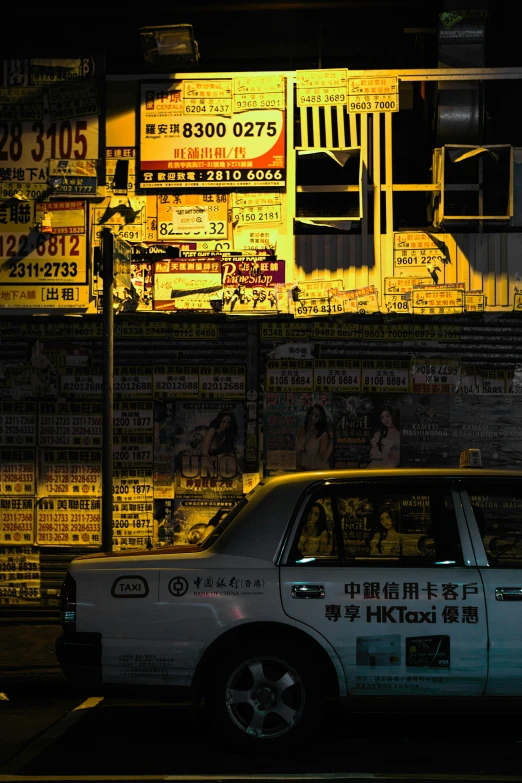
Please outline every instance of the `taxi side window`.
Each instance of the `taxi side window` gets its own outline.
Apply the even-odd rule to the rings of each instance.
[[[382,489],[355,494],[347,492],[339,493],[336,499],[340,522],[345,559],[361,561],[358,565],[364,565],[364,561],[386,565],[461,565],[463,561],[455,512],[450,492],[439,487],[431,490],[413,491],[409,490],[389,492]]]
[[[499,567],[518,568],[522,567],[522,492],[500,486],[492,491],[486,491],[477,487],[477,491],[469,493],[469,497],[480,534],[482,538],[489,565]]]
[[[327,496],[312,497],[303,514],[294,544],[290,561],[298,563],[303,560],[309,563],[312,558],[314,562],[322,563],[325,561],[336,562],[338,558],[338,549],[334,526],[334,517],[331,497]]]

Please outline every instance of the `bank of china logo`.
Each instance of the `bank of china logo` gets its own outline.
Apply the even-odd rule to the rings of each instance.
[[[188,589],[188,582],[185,578],[180,576],[176,576],[169,581],[168,587],[169,591],[173,596],[178,597],[185,595]]]

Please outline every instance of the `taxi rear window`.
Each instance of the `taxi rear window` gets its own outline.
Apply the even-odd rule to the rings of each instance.
[[[290,556],[290,563],[314,562],[322,564],[335,563],[341,560],[370,566],[376,563],[387,566],[416,565],[463,565],[463,559],[456,517],[450,487],[437,485],[412,487],[398,482],[392,485],[358,484],[333,487],[327,492],[323,490],[311,496],[302,514]]]

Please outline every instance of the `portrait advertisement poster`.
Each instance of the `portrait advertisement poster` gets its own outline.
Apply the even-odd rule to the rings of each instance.
[[[192,499],[154,500],[154,528],[157,533],[158,545],[198,544],[237,503],[239,498],[230,498],[225,499],[196,498]]]
[[[364,395],[334,395],[334,453],[335,467],[339,469],[374,468],[392,468],[400,466],[401,454],[401,421],[400,414],[403,395],[395,394],[389,395],[375,393]]]
[[[243,402],[209,400],[196,402],[182,401],[175,401],[174,426],[174,452],[176,484],[176,496],[199,494],[214,496],[242,495],[242,474],[245,468],[245,406]]]
[[[437,467],[454,466],[456,463],[450,461],[450,405],[451,395],[445,394],[439,394],[421,395],[413,394],[404,396],[401,403],[401,467]]]
[[[522,397],[515,395],[456,395],[451,398],[450,409],[451,432],[450,449],[450,465],[458,466],[461,451],[470,448],[481,448],[482,464],[488,468],[511,469],[520,469],[522,462]]]
[[[321,393],[303,392],[267,392],[265,396],[264,413],[264,431],[265,465],[267,474],[271,475],[300,470],[318,470],[332,468],[333,434],[333,425],[332,394],[325,392]]]

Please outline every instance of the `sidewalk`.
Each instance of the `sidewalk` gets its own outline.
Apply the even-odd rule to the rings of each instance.
[[[44,625],[0,625],[0,692],[17,691],[29,689],[45,690],[49,688],[62,690],[66,688],[66,683],[56,659],[55,648],[56,637],[61,634],[61,627],[58,623]]]

